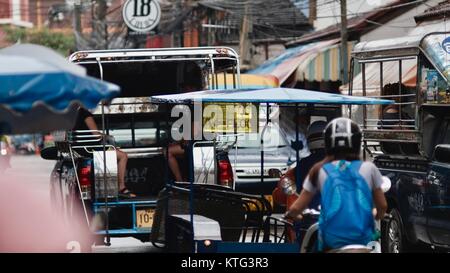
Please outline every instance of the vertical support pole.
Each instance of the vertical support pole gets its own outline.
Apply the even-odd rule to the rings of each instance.
[[[132,213],[132,218],[133,230],[137,230],[136,215],[136,207],[134,203],[133,203],[131,207]]]
[[[211,65],[211,72],[212,84],[212,88],[210,89],[216,89],[216,84],[215,79],[216,81],[215,74],[215,70],[214,61],[211,53],[209,56],[209,57]]]
[[[236,67],[233,67],[233,89],[236,89],[237,84],[236,83]]]
[[[351,58],[350,65],[350,76],[348,86],[348,95],[351,96],[352,96],[353,91],[353,87],[354,67],[354,60],[355,59]],[[350,104],[348,105],[349,109],[349,118],[352,119],[352,105]]]
[[[341,20],[341,74],[342,84],[346,84],[348,80],[348,46],[347,42],[348,38],[347,25],[347,1],[345,0],[340,0]]]
[[[193,184],[194,180],[193,169],[193,155],[192,144],[194,137],[195,133],[195,129],[192,125],[194,124],[195,114],[193,115],[191,114],[191,134],[192,140],[189,141],[189,144],[187,148],[189,153],[188,157],[189,165],[189,172],[190,192],[189,201],[190,217],[191,229],[193,232],[192,236],[194,237],[194,217],[193,219],[194,211],[194,189]],[[195,245],[194,238],[192,237],[192,247],[192,253],[195,253]],[[195,105],[193,105],[194,109]],[[193,111],[190,112],[192,113]],[[185,153],[187,152],[186,150]]]
[[[300,148],[299,129],[299,123],[298,125],[299,118],[298,103],[296,103],[295,106],[295,112],[296,110],[295,117],[295,125],[296,143],[295,147],[296,153],[296,163],[295,178],[295,182],[297,186],[301,183],[300,178],[300,168],[299,164],[300,158]]]
[[[399,118],[400,122],[399,123],[401,128],[403,127],[402,116],[402,104],[401,104],[403,100],[402,99],[402,61],[403,60],[399,59],[399,91],[398,89],[399,95]]]
[[[217,87],[219,86],[218,79],[218,75],[216,72],[215,77],[216,87],[215,88],[216,90],[220,88]]]
[[[366,97],[366,76],[365,72],[366,68],[365,65],[367,64],[363,62],[362,65],[362,83],[363,93],[363,97]],[[367,106],[365,105],[363,105],[363,129],[364,131],[367,127],[366,120],[367,122]],[[363,143],[364,146],[363,153],[363,159],[366,160],[366,152],[365,148],[367,147],[367,143],[365,139]]]
[[[222,89],[227,89],[227,79],[226,74],[227,76],[226,72],[223,72],[224,80],[224,88]]]
[[[269,103],[266,103],[266,123],[261,133],[260,141],[261,147],[261,162],[260,167],[261,165],[260,176],[261,188],[265,187],[264,186],[264,135],[268,126],[270,114],[269,116]],[[261,193],[262,198],[263,197],[263,193]]]
[[[381,61],[379,62],[380,68],[380,96],[386,95],[384,93],[384,87],[383,76],[384,78],[383,62]],[[381,116],[380,121],[381,119],[381,124],[383,124],[383,111],[385,106],[381,105],[378,107],[381,107],[382,111],[381,112]],[[385,97],[381,97],[379,98],[383,98]],[[391,98],[386,98],[389,99]]]
[[[380,64],[380,95],[384,95],[384,86],[383,79],[384,75],[383,68],[383,63],[381,60],[379,64]]]
[[[104,200],[105,200],[106,222],[106,245],[109,246],[111,245],[110,241],[109,226],[109,221],[108,200],[108,189],[107,185],[106,162],[106,132],[104,106],[104,101],[101,102],[102,122],[102,137],[103,159],[103,169],[104,167],[103,174],[105,196]],[[99,58],[96,59],[96,60],[99,66],[100,76],[102,82],[104,77],[103,72],[103,68]]]
[[[165,129],[167,133],[165,143],[166,144],[165,151],[166,166],[165,167],[165,177],[166,189],[170,188],[173,186],[173,182],[170,178],[169,159],[169,148],[171,133],[169,122],[170,113],[169,108],[169,103],[167,102],[163,104],[166,112],[165,119],[165,125],[166,129]],[[164,207],[164,228],[165,234],[169,234],[168,221],[169,217],[170,195],[170,190],[167,190],[166,194],[164,197],[165,202]]]
[[[171,187],[172,185],[173,187],[173,180],[170,180],[170,176],[169,159],[169,153],[170,139],[171,131],[169,122],[170,112],[170,105],[167,101],[164,105],[165,105],[165,109],[167,112],[165,116],[166,116],[166,121],[165,119],[167,133],[166,148],[166,185],[168,181]]]

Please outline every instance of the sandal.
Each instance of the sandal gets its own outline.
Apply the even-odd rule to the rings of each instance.
[[[124,188],[123,189],[119,191],[119,197],[124,198],[134,198],[137,196],[129,190],[130,189]]]

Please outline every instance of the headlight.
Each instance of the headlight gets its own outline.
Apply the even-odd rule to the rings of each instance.
[[[284,177],[281,181],[281,185],[283,193],[287,195],[294,195],[296,192],[296,186],[295,181],[287,177]]]
[[[5,155],[3,156],[7,155],[7,150],[5,149],[1,149],[1,153],[0,151],[1,155]]]

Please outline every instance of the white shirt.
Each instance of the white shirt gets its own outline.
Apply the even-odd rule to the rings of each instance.
[[[296,132],[295,113],[292,108],[286,108],[280,107],[279,123],[285,138],[287,140],[288,144],[291,148],[295,159],[296,151],[292,148],[291,144],[296,141]],[[303,149],[299,150],[299,155],[300,159],[307,157],[311,154],[308,148],[306,136],[306,128],[302,128],[302,126],[299,126],[298,136],[299,140],[303,143]]]
[[[378,168],[371,162],[362,162],[359,172],[364,179],[367,183],[371,191],[375,189],[381,188],[382,182],[382,176]],[[309,176],[306,177],[302,188],[311,193],[316,194],[317,190],[321,191],[326,180],[328,176],[325,170],[322,167],[319,173],[318,180],[319,190],[314,186],[310,180]],[[333,164],[337,164],[338,161],[333,161]]]

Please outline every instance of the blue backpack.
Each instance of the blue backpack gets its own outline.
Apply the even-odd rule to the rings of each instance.
[[[321,212],[319,220],[318,250],[334,249],[353,244],[365,245],[372,241],[374,236],[374,219],[372,213],[373,204],[371,191],[367,183],[359,172],[362,162],[359,160],[350,162],[342,160],[336,165],[328,163],[323,166],[328,176],[323,186],[321,204]]]

